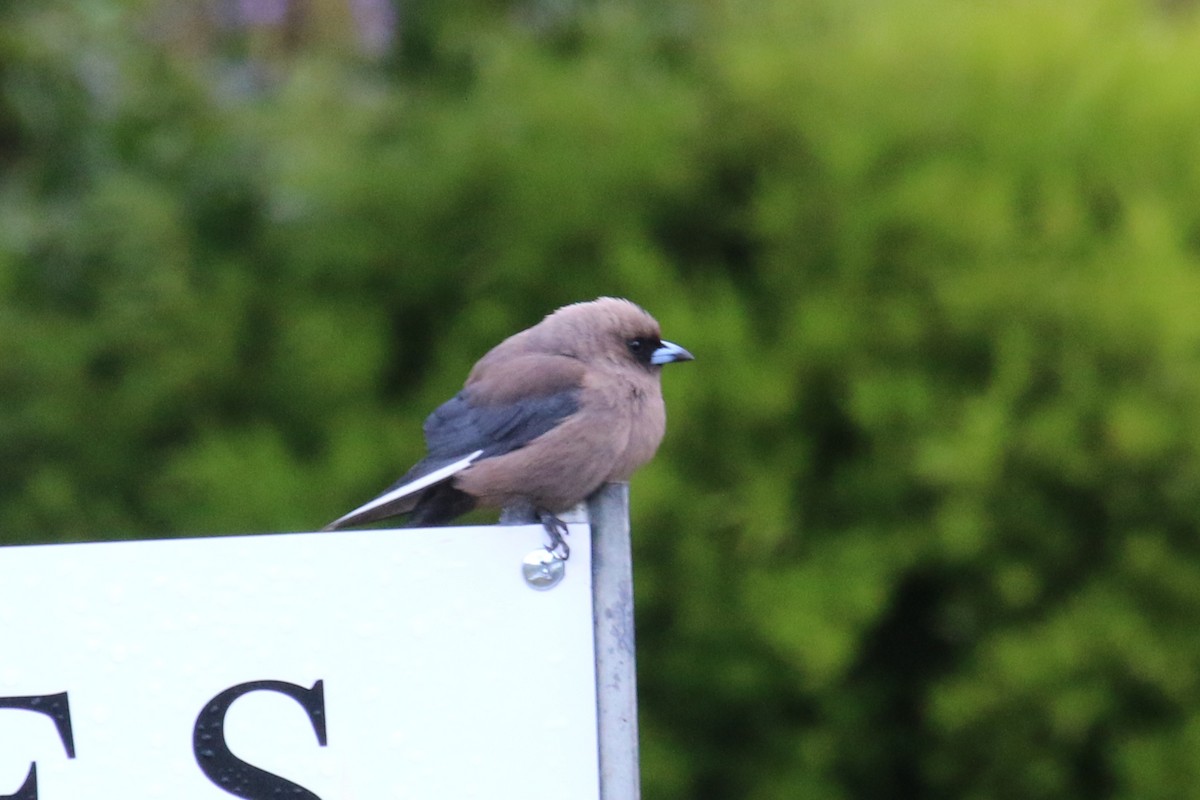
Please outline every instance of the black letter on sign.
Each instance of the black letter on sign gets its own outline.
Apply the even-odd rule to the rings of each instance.
[[[195,758],[202,771],[212,783],[229,793],[246,800],[264,800],[285,796],[298,800],[321,800],[316,794],[294,783],[245,762],[233,755],[227,745],[224,732],[225,716],[232,703],[243,695],[260,690],[276,691],[294,699],[304,708],[313,726],[319,745],[326,746],[325,712],[323,694],[323,681],[317,680],[310,690],[287,682],[265,680],[245,683],[230,688],[214,697],[201,712],[194,727],[193,746]]]
[[[68,758],[75,758],[75,753],[67,692],[54,695],[15,697],[0,697],[0,708],[10,708],[37,712],[50,717],[54,722],[65,748]],[[36,763],[32,763],[25,781],[15,794],[0,796],[0,800],[38,800]]]

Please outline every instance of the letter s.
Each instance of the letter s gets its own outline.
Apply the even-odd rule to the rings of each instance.
[[[193,733],[193,751],[199,767],[212,783],[227,792],[245,800],[265,800],[285,796],[299,800],[321,800],[316,794],[290,781],[249,764],[235,756],[229,749],[225,739],[224,724],[226,715],[232,703],[245,694],[262,690],[279,692],[297,701],[305,710],[313,726],[319,746],[326,746],[325,712],[322,680],[317,680],[311,689],[281,681],[262,680],[240,684],[223,691],[207,703],[197,718]]]

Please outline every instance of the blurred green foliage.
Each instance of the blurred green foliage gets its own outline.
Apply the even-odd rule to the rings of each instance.
[[[406,4],[397,52],[377,63],[327,46],[278,53],[266,64],[163,37],[144,2],[42,0],[8,4],[0,31],[0,533],[6,542],[311,529],[382,488],[421,453],[420,422],[491,345],[563,303],[613,293],[642,302],[699,360],[665,373],[670,432],[658,458],[633,481],[645,795],[652,798],[1172,798],[1200,796],[1200,91],[1200,24],[1189,3],[894,0]]]

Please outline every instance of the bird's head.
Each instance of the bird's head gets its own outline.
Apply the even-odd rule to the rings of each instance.
[[[546,337],[544,342],[563,354],[591,362],[606,362],[618,365],[636,365],[655,373],[666,363],[693,360],[692,354],[679,345],[662,339],[659,324],[649,313],[634,303],[624,299],[603,297],[593,301],[576,303],[557,310],[537,326]]]

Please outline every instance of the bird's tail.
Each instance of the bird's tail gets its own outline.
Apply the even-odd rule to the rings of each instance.
[[[413,512],[415,521],[419,524],[432,524],[436,521],[445,521],[468,511],[475,502],[465,494],[447,486],[448,491],[429,491],[432,487],[436,487],[467,468],[483,453],[480,449],[471,454],[432,470],[422,469],[415,478],[412,473],[419,472],[416,468],[381,495],[329,523],[321,530],[330,531]],[[458,508],[463,508],[452,516],[444,517]]]

